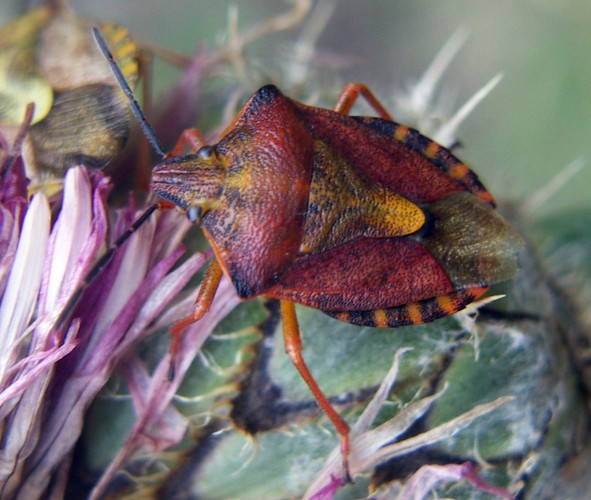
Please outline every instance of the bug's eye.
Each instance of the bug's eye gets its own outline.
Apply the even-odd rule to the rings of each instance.
[[[201,159],[207,160],[212,158],[214,154],[214,151],[212,146],[208,145],[202,147],[197,151],[196,155]]]
[[[199,206],[191,206],[186,212],[187,217],[190,222],[193,223],[197,223],[201,220],[202,212],[203,212],[201,207]]]

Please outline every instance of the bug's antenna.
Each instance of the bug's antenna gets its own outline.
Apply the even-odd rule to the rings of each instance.
[[[55,323],[55,328],[58,329],[64,324],[79,302],[84,292],[99,274],[112,260],[116,252],[144,223],[159,207],[158,202],[149,206],[135,221],[132,225],[117,238],[113,244],[101,258],[95,262],[78,289],[74,293],[67,302]]]
[[[106,59],[119,85],[129,101],[131,109],[134,114],[148,141],[155,152],[163,159],[167,157],[152,127],[146,119],[141,107],[131,89],[128,83],[116,62],[101,33],[95,26],[92,30],[96,42],[100,50]]]

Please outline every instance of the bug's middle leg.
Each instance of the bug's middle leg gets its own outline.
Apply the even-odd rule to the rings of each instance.
[[[203,146],[207,144],[204,135],[197,129],[191,128],[189,129],[185,129],[181,134],[178,140],[172,150],[169,156],[175,157],[182,156],[188,148],[192,152],[196,152]]]
[[[387,111],[370,89],[364,83],[347,83],[343,89],[333,109],[337,112],[344,114],[348,114],[356,101],[360,95],[363,96],[368,103],[376,112],[380,117],[390,121],[393,121],[391,114]]]

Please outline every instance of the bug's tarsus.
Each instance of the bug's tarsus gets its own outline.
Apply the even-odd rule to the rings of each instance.
[[[92,30],[96,42],[100,50],[106,59],[121,89],[129,100],[130,107],[143,131],[143,132],[154,151],[162,158],[166,157],[164,150],[153,129],[146,119],[142,109],[116,61],[99,29],[95,27]]]
[[[341,437],[341,452],[343,472],[343,481],[346,483],[352,482],[349,466],[350,444],[350,429],[348,424],[338,413],[334,408],[325,395],[307,366],[302,354],[302,342],[294,303],[282,300],[280,304],[281,315],[283,326],[283,332],[285,347],[285,351],[290,358],[303,379],[308,386],[321,409],[328,417]]]

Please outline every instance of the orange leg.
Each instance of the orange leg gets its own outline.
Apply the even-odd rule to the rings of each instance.
[[[350,449],[350,429],[348,425],[340,416],[336,411],[323,393],[310,371],[302,355],[302,345],[298,323],[294,303],[286,301],[281,301],[281,313],[283,325],[283,332],[286,352],[310,389],[314,397],[323,411],[329,418],[333,424],[341,438],[341,449],[346,482],[350,482],[349,467],[348,461]]]
[[[183,334],[186,328],[200,319],[209,309],[213,300],[222,276],[222,269],[215,257],[205,274],[197,295],[194,311],[171,326],[170,331],[171,337],[169,379],[173,380],[175,369],[175,359],[180,347]],[[181,134],[179,138],[168,157],[177,157],[186,154],[187,150],[194,153],[207,143],[204,137],[198,129],[186,129]],[[167,208],[169,208],[170,203],[161,201],[160,203]]]
[[[361,83],[348,83],[344,88],[334,107],[334,111],[344,114],[348,114],[353,106],[359,95],[363,96],[365,99],[381,118],[392,121],[392,117],[366,85]]]
[[[172,150],[169,156],[176,157],[186,154],[186,149],[188,149],[192,152],[196,152],[203,146],[207,144],[203,134],[197,129],[192,128],[190,129],[185,129],[181,134],[178,140]]]
[[[200,287],[198,293],[195,303],[195,308],[193,312],[180,320],[170,328],[170,334],[172,338],[170,349],[171,357],[173,360],[178,351],[184,330],[189,326],[202,318],[205,313],[209,310],[222,277],[222,269],[215,257],[206,272]],[[172,360],[170,364],[175,365]]]

